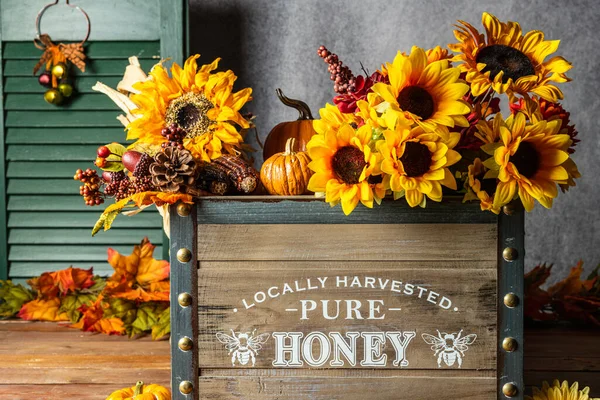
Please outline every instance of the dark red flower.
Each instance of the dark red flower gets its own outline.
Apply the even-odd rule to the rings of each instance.
[[[374,84],[380,82],[389,83],[388,77],[383,75],[380,71],[377,71],[368,77],[360,75],[355,79],[355,90],[352,92],[348,92],[334,97],[333,100],[334,103],[342,113],[354,113],[357,108],[356,102],[360,100],[366,100],[367,95],[372,91],[371,89]]]

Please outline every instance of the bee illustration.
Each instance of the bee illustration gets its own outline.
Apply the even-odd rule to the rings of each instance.
[[[437,329],[438,337],[423,332],[422,337],[427,344],[431,345],[431,349],[435,352],[434,356],[438,356],[437,362],[440,369],[443,360],[447,366],[452,367],[457,361],[458,365],[458,368],[461,368],[463,360],[464,354],[468,349],[468,345],[473,344],[477,338],[477,334],[472,334],[462,337],[461,336],[463,331],[462,329],[457,333],[441,333]]]
[[[222,332],[218,332],[216,336],[219,341],[224,344],[230,355],[232,355],[231,361],[233,366],[235,366],[236,358],[240,365],[247,365],[250,360],[251,360],[253,368],[256,361],[255,357],[258,351],[262,349],[262,345],[267,341],[271,334],[266,333],[254,337],[256,331],[243,333],[244,332],[235,332],[231,329],[232,337]]]

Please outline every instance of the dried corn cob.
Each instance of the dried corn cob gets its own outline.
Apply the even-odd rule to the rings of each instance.
[[[259,174],[256,169],[243,159],[240,157],[232,155],[224,155],[212,161],[212,163],[227,169],[227,174],[237,191],[248,194],[253,192],[256,188],[260,179]]]
[[[200,166],[197,181],[197,187],[202,190],[204,190],[217,195],[224,195],[232,189],[233,185],[228,175],[228,170],[222,166],[214,163],[204,163]]]

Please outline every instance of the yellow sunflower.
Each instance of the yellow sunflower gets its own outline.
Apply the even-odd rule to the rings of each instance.
[[[378,155],[372,151],[369,145],[371,141],[371,130],[369,126],[365,125],[357,129],[346,123],[336,128],[329,129],[323,134],[314,135],[307,145],[307,151],[312,160],[309,167],[315,172],[309,181],[308,189],[318,194],[325,193],[325,199],[332,207],[340,203],[345,214],[349,215],[355,208],[359,201],[368,208],[372,208],[374,201],[380,203],[385,194],[379,175],[378,160]]]
[[[359,121],[353,113],[343,113],[334,105],[327,103],[324,108],[319,109],[320,119],[313,120],[313,127],[318,134],[324,134],[331,129],[338,129],[345,124],[355,124]]]
[[[525,396],[525,400],[600,400],[600,398],[593,398],[589,396],[590,388],[586,386],[583,390],[579,390],[579,386],[578,382],[574,382],[570,387],[567,381],[563,381],[562,385],[558,380],[554,380],[552,387],[545,381],[541,389],[534,387],[533,390],[533,396]]]
[[[424,50],[415,46],[408,57],[399,51],[392,64],[387,63],[386,68],[390,84],[380,82],[373,85],[372,89],[383,101],[378,108],[379,112],[390,113],[391,118],[404,117],[420,126],[425,132],[434,132],[448,140],[448,127],[461,126],[465,127],[469,125],[464,115],[470,113],[470,106],[462,99],[468,90],[468,85],[459,79],[460,69],[451,67],[447,59],[429,61],[427,54]],[[433,51],[432,58],[441,56]]]
[[[171,68],[171,77],[161,64],[157,64],[149,74],[151,78],[146,81],[135,83],[134,88],[140,92],[131,96],[131,100],[139,107],[131,113],[139,117],[127,126],[127,139],[136,139],[140,142],[156,145],[166,141],[160,131],[165,127],[174,124],[183,129],[186,133],[183,146],[190,151],[195,158],[209,161],[218,157],[223,153],[234,154],[240,147],[243,140],[235,125],[247,130],[249,123],[242,116],[239,111],[251,97],[252,90],[248,88],[232,93],[233,84],[237,78],[232,71],[213,73],[218,65],[219,59],[198,69],[197,62],[199,55],[194,55],[187,59],[183,69],[175,63]]]
[[[523,35],[520,25],[515,22],[502,23],[490,13],[483,13],[482,22],[485,29],[485,35],[468,23],[461,20],[454,33],[459,43],[449,45],[450,49],[458,53],[452,60],[463,63],[459,67],[466,75],[466,79],[471,85],[471,92],[476,96],[483,94],[491,87],[497,93],[507,93],[510,97],[514,93],[525,95],[531,92],[551,102],[556,102],[564,97],[562,91],[553,84],[566,82],[570,80],[565,74],[573,66],[562,57],[556,56],[546,61],[547,57],[558,49],[560,40],[546,41],[541,31],[531,31]]]
[[[379,142],[377,147],[382,157],[381,170],[386,174],[383,181],[384,187],[391,189],[394,194],[394,199],[405,197],[411,207],[419,206],[424,207],[426,202],[426,196],[432,200],[438,202],[442,200],[442,185],[455,190],[457,189],[456,181],[448,167],[459,161],[461,157],[459,153],[453,150],[460,138],[460,134],[455,132],[449,133],[449,141],[445,142],[437,134],[426,132],[420,127],[410,129],[400,124],[393,130],[386,130],[384,134],[386,140]]]
[[[511,201],[517,193],[527,211],[532,211],[535,199],[546,208],[552,207],[552,201],[558,195],[557,184],[566,184],[570,176],[563,165],[569,158],[567,151],[571,143],[570,137],[565,134],[559,134],[561,120],[532,122],[528,123],[524,114],[519,112],[503,121],[501,114],[497,114],[492,125],[497,128],[500,142],[482,147],[486,152],[494,156],[484,162],[485,166],[491,170],[485,177],[497,176],[499,181],[494,198],[494,207],[498,208]]]
[[[476,200],[480,202],[481,211],[490,211],[496,214],[499,214],[501,208],[494,207],[493,198],[496,188],[496,179],[484,179],[486,170],[479,158],[476,158],[472,164],[468,166],[468,177],[465,183],[465,185],[467,192],[464,197],[463,202]]]

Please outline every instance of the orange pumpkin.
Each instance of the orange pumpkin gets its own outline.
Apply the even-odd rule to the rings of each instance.
[[[263,158],[266,160],[275,154],[284,151],[288,139],[292,138],[296,138],[297,149],[299,152],[306,151],[306,145],[312,136],[316,134],[313,128],[313,117],[307,104],[299,100],[290,99],[284,95],[280,88],[276,90],[279,99],[284,104],[295,109],[300,113],[299,118],[295,121],[282,122],[275,126],[270,132],[265,141],[263,151]]]
[[[170,390],[162,386],[154,384],[144,386],[143,382],[139,381],[135,387],[118,390],[112,393],[106,400],[171,400],[171,394]]]
[[[278,153],[272,156],[265,161],[261,169],[260,177],[265,188],[271,195],[288,195],[286,196],[300,195],[306,192],[307,186],[312,173],[308,166],[310,159],[306,152],[300,152],[296,153],[292,151],[296,138],[289,138],[286,143],[285,152]]]

